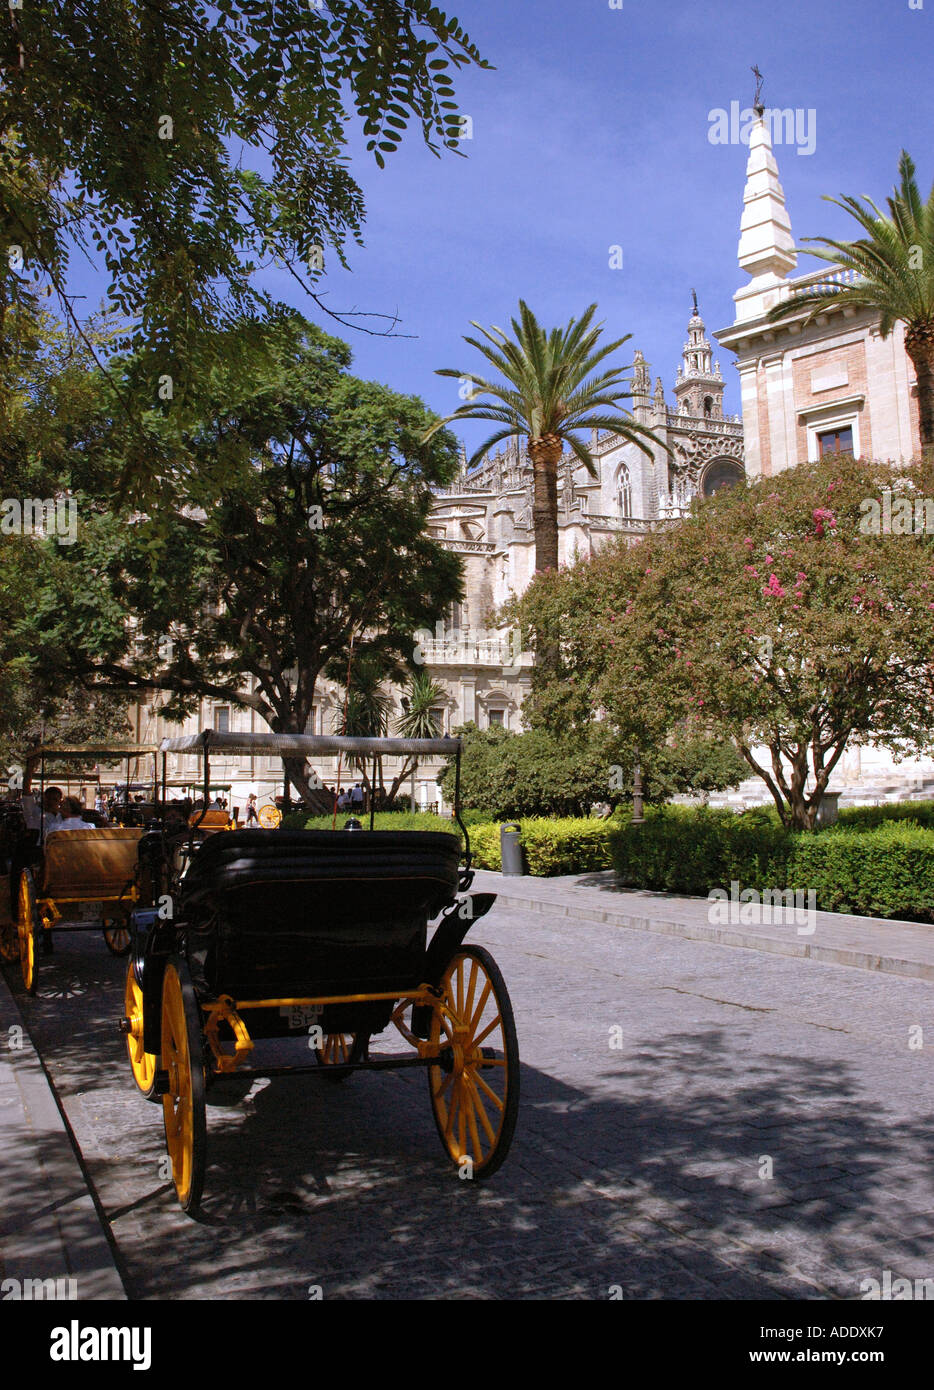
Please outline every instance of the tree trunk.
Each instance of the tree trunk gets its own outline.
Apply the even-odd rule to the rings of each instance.
[[[548,569],[558,570],[558,516],[557,493],[557,466],[563,451],[562,441],[554,433],[541,436],[529,439],[528,451],[533,463],[534,475],[533,506],[533,522],[536,552],[536,571]]]
[[[917,379],[919,418],[921,446],[923,450],[934,447],[934,320],[907,326],[905,336],[905,349],[915,368]]]

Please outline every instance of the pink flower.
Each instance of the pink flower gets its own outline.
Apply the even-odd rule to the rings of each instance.
[[[763,596],[770,596],[782,597],[786,596],[786,591],[781,585],[773,571],[770,576],[768,584],[762,590]]]
[[[743,542],[744,546],[751,548],[754,543],[751,537],[746,537]]]
[[[774,557],[768,553],[765,558],[765,563],[768,565],[772,565],[774,562]]]

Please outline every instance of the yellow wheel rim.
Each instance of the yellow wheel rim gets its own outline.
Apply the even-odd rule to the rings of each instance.
[[[162,1097],[167,1149],[171,1161],[173,1181],[180,1201],[184,1204],[191,1192],[194,1142],[193,1083],[185,1012],[181,984],[175,967],[169,963],[165,971],[162,1005],[162,1068],[168,1072],[168,1092]]]
[[[143,1045],[143,1025],[142,992],[136,978],[134,967],[131,960],[128,968],[125,989],[125,1016],[129,1023],[129,1029],[126,1035],[129,1059],[135,1083],[141,1092],[149,1096],[153,1085],[156,1067],[156,1059],[154,1055],[146,1052]]]
[[[506,1032],[501,1001],[497,997],[493,981],[481,960],[467,954],[456,956],[441,982],[443,1009],[434,1009],[429,1042],[449,1050],[452,1061],[450,1071],[441,1066],[429,1068],[430,1091],[438,1129],[449,1155],[461,1166],[469,1160],[471,1173],[481,1172],[497,1150],[506,1120],[510,1082]]]
[[[36,908],[31,880],[25,873],[20,877],[19,892],[19,907],[17,920],[19,943],[19,951],[23,983],[26,990],[31,991],[35,982],[35,937],[33,928]]]

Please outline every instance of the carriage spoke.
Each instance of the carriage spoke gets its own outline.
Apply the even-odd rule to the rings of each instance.
[[[500,1098],[492,1088],[486,1083],[482,1077],[474,1073],[473,1079],[476,1085],[486,1093],[500,1111],[504,1109],[504,1100]]]
[[[482,1161],[483,1151],[479,1136],[476,1119],[476,1108],[473,1095],[465,1076],[465,1098],[467,1102],[467,1113],[470,1135],[476,1161]]]
[[[492,988],[492,982],[488,979],[485,984],[478,1003],[476,1009],[470,1019],[469,1025],[472,1036],[481,1018]]]
[[[466,1002],[464,1008],[464,1016],[470,1016],[472,1010],[478,970],[478,964],[476,960],[472,961]]]
[[[495,1142],[495,1132],[491,1124],[479,1093],[475,1086],[476,1078],[471,1078],[471,1089],[474,1106],[489,1139],[491,1144]]]
[[[473,1046],[479,1046],[483,1041],[492,1031],[496,1026],[501,1024],[501,1017],[498,1012],[495,1017],[487,1026],[482,1033],[472,1039]]]

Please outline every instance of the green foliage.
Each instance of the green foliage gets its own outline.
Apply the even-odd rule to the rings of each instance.
[[[361,240],[364,199],[348,168],[347,145],[355,117],[380,168],[413,121],[431,150],[459,150],[460,123],[451,77],[465,65],[488,67],[459,25],[426,0],[395,0],[373,6],[338,0],[320,6],[304,0],[173,0],[172,5],[106,0],[63,6],[48,0],[32,0],[11,12],[0,34],[0,236],[5,251],[0,276],[0,333],[3,337],[2,306],[18,302],[28,313],[45,283],[64,293],[71,258],[88,254],[110,277],[108,300],[131,324],[132,343],[147,363],[132,392],[118,394],[134,418],[153,473],[171,457],[140,418],[154,401],[159,375],[170,373],[181,389],[203,375],[212,358],[212,332],[243,312],[260,316],[271,306],[253,284],[256,268],[276,257],[309,292],[320,277],[325,247],[344,263],[344,246]],[[25,269],[11,270],[5,252],[10,244],[23,247]]]
[[[624,745],[647,752],[666,743],[671,730],[686,726],[737,748],[751,769],[765,781],[786,824],[799,828],[812,826],[828,781],[847,745],[872,742],[899,756],[928,749],[934,724],[934,539],[917,528],[911,534],[873,533],[866,504],[888,489],[909,497],[931,497],[930,466],[903,469],[832,455],[699,502],[685,521],[634,546],[611,545],[559,574],[537,576],[519,604],[524,629],[544,633],[561,658],[554,682],[533,688],[528,718],[552,728],[582,727],[593,709],[602,708]],[[760,763],[755,750],[763,744],[771,755]]]
[[[934,801],[907,801],[876,806],[864,806],[840,808],[838,815],[838,824],[845,829],[870,829],[895,821],[911,821],[934,831]]]
[[[849,213],[866,233],[856,241],[840,241],[827,238],[805,238],[802,252],[854,272],[854,283],[808,286],[769,312],[773,322],[807,310],[805,323],[812,322],[831,306],[837,311],[846,308],[878,311],[883,338],[890,335],[897,321],[934,325],[934,184],[925,203],[918,189],[913,159],[903,149],[899,161],[900,182],[888,199],[888,216],[869,198],[824,198]]]
[[[540,728],[519,735],[495,726],[482,731],[470,722],[458,732],[462,740],[461,804],[483,811],[495,819],[540,816],[587,816],[595,805],[606,804],[612,807],[630,800],[633,781],[633,752],[621,746],[610,727],[593,722],[562,737]],[[660,800],[677,793],[718,790],[735,785],[744,775],[744,767],[733,749],[690,734],[671,746],[664,745],[642,760],[643,784],[647,800]],[[454,800],[454,762],[452,757],[440,781],[447,799]]]
[[[213,398],[189,441],[198,465],[153,513],[119,505],[112,491],[127,441],[122,422],[108,412],[105,390],[63,459],[62,477],[79,503],[78,543],[62,546],[28,537],[6,538],[0,556],[16,600],[0,666],[26,660],[45,683],[84,681],[123,692],[164,691],[166,717],[181,717],[206,696],[251,708],[275,731],[305,731],[319,674],[335,658],[344,664],[352,644],[356,662],[410,662],[415,629],[438,621],[461,593],[461,561],[425,533],[434,487],[449,480],[457,466],[457,442],[446,431],[423,443],[430,416],[420,401],[350,375],[348,348],[292,314],[269,331],[267,368],[246,384],[237,369],[240,327],[226,335],[223,356],[235,365],[212,378]],[[288,766],[297,790],[308,793],[303,768]]]
[[[456,836],[462,836],[458,825],[449,819],[425,812],[414,812],[390,811],[377,813],[374,817],[374,830],[423,831],[445,832]],[[331,830],[332,826],[332,816],[309,816],[302,812],[294,812],[283,818],[283,828],[295,829]],[[336,827],[340,831],[348,818],[348,812],[337,812]],[[369,830],[369,816],[359,817],[363,826],[362,834]]]
[[[934,922],[934,832],[915,823],[891,819],[866,830],[845,824],[814,833],[787,831],[770,812],[736,813],[667,806],[650,811],[642,827],[622,826],[612,837],[612,861],[622,881],[630,886],[704,897],[715,887],[729,891],[733,882],[760,891],[789,888],[815,892],[818,910]]]
[[[623,882],[631,886],[688,895],[706,895],[712,887],[729,888],[734,879],[745,885],[784,886],[784,865],[791,846],[790,834],[779,824],[760,814],[739,815],[728,810],[673,806],[647,809],[645,822],[640,826],[625,825],[613,831],[613,862]]]
[[[612,868],[611,846],[613,835],[620,822],[575,818],[533,818],[520,820],[520,838],[529,875],[540,877],[583,873]],[[474,867],[501,872],[500,824],[488,824],[470,828],[470,839]]]

